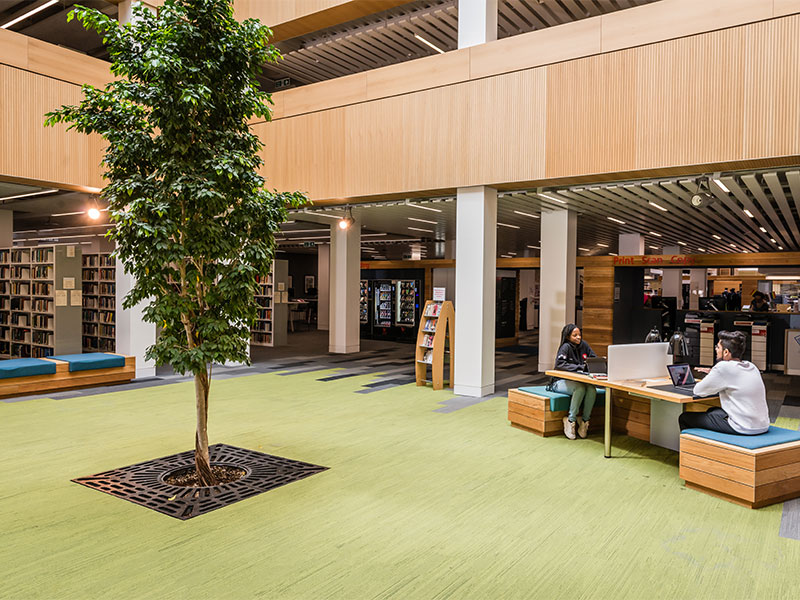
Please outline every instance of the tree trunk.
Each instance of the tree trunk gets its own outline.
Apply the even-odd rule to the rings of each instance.
[[[211,470],[209,453],[207,427],[208,421],[208,402],[210,382],[207,372],[195,373],[195,381],[197,412],[196,446],[195,451],[195,463],[200,486],[215,486],[217,482]]]

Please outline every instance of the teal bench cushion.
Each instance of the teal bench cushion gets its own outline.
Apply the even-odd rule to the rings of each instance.
[[[49,358],[69,363],[69,372],[100,369],[116,367],[124,367],[125,363],[125,357],[117,355],[104,353],[87,353],[85,354],[77,354],[53,356]]]
[[[756,435],[738,435],[721,433],[700,428],[691,428],[683,430],[681,434],[690,434],[695,436],[720,442],[748,449],[756,449],[779,444],[800,440],[800,431],[795,431],[774,426],[770,426],[768,432]]]
[[[550,400],[550,408],[551,412],[565,411],[569,410],[571,396],[566,394],[547,390],[545,386],[533,386],[529,387],[523,387],[517,388],[521,391],[549,398]],[[605,391],[605,387],[597,387],[597,395],[596,406],[604,406]]]
[[[33,358],[20,358],[0,361],[0,379],[50,374],[56,373],[56,364],[52,362],[45,360]]]

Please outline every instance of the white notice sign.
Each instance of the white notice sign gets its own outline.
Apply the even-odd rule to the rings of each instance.
[[[445,301],[446,288],[440,287],[433,287],[433,301],[441,302]]]
[[[70,290],[70,306],[82,306],[82,290]]]
[[[71,258],[75,257],[75,246],[67,246],[66,249],[66,257]]]
[[[67,290],[55,290],[55,306],[67,306]]]
[[[64,277],[63,280],[63,288],[68,290],[72,290],[75,289],[75,278],[73,277]]]

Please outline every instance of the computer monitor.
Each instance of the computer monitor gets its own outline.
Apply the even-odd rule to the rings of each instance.
[[[672,361],[667,352],[669,344],[665,342],[658,343],[620,344],[608,346],[608,379],[614,381],[663,377],[667,367]]]

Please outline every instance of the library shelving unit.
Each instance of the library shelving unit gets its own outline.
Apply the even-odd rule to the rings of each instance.
[[[272,272],[266,276],[258,276],[258,289],[255,297],[259,307],[257,317],[251,329],[251,346],[278,346],[286,344],[287,334],[287,305],[285,301],[277,302],[281,299],[281,294],[287,294],[286,283],[288,276],[288,263],[284,260],[277,260],[273,262]],[[277,290],[278,286],[283,289]]]
[[[93,352],[116,352],[116,326],[116,296],[115,289],[116,285],[115,260],[110,253],[87,253],[82,256],[82,290],[83,294],[82,313],[82,346],[84,351]]]
[[[431,368],[431,378],[433,389],[438,390],[443,389],[444,383],[445,362],[448,362],[449,379],[447,387],[453,387],[454,342],[454,308],[451,301],[436,301],[428,300],[425,305],[420,320],[417,340],[416,357],[416,386],[424,386],[428,381],[426,377],[428,364]]]
[[[81,252],[78,246],[39,246],[7,248],[0,249],[0,358],[39,358],[60,354],[80,353],[80,303]]]

